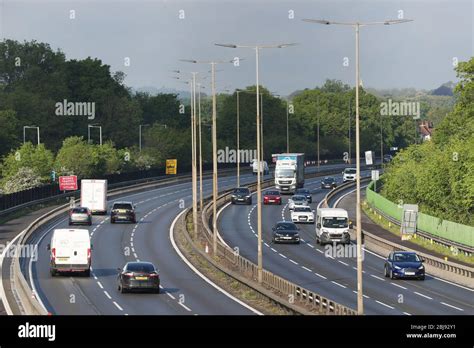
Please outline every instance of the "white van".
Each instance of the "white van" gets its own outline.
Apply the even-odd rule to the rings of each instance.
[[[64,272],[81,272],[86,276],[90,276],[91,256],[92,247],[90,241],[89,231],[86,229],[55,229],[49,245],[48,243],[48,250],[50,250],[50,272],[51,276],[55,276],[59,273]]]
[[[255,158],[251,164],[254,176],[255,174],[256,176],[260,168],[260,173],[264,175],[268,175],[269,174],[269,170],[268,163],[265,161],[260,161],[260,167],[259,169],[258,162]],[[263,168],[263,173],[262,171]]]
[[[337,243],[350,244],[350,235],[348,230],[352,228],[352,224],[349,220],[347,211],[339,208],[321,208],[317,209],[316,224],[316,243],[323,245],[329,243]]]

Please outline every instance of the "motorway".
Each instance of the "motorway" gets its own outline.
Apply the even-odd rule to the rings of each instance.
[[[80,276],[60,276],[52,278],[49,273],[49,252],[47,248],[54,228],[68,228],[66,216],[36,233],[30,243],[38,245],[38,261],[22,260],[22,272],[33,280],[34,289],[48,311],[53,314],[76,314],[81,315],[96,314],[125,315],[149,314],[199,315],[226,314],[257,314],[253,310],[233,300],[206,282],[190,269],[174,250],[169,237],[171,224],[178,214],[191,204],[191,183],[187,182],[121,197],[114,200],[131,200],[137,204],[137,224],[110,224],[109,216],[94,216],[93,225],[89,227],[93,247],[92,254],[92,276],[88,278]],[[126,261],[152,261],[159,270],[163,288],[161,294],[134,293],[120,294],[117,290],[116,280],[118,267],[123,267]],[[235,175],[219,179],[219,190],[227,189],[235,186]],[[205,195],[210,195],[212,187],[210,178],[202,181]],[[250,174],[241,175],[241,183],[249,183],[255,181],[255,177]],[[114,201],[109,201],[110,206]]]
[[[315,244],[314,224],[301,225],[300,235],[303,240],[300,245],[271,244],[271,228],[278,221],[291,219],[287,206],[288,196],[283,196],[283,205],[263,205],[262,212],[263,263],[264,268],[295,283],[337,302],[352,308],[357,308],[357,285],[355,247],[353,254],[348,257],[338,257],[326,251],[325,247]],[[438,315],[474,314],[474,290],[453,284],[427,275],[425,281],[393,280],[384,277],[382,257],[366,250],[364,254],[363,271],[363,280],[364,308],[366,314],[399,315],[431,314]],[[257,259],[256,211],[256,204],[251,206],[239,205],[227,205],[219,211],[218,228],[223,239],[231,248],[238,248],[240,254],[256,263]],[[313,194],[313,202],[311,206],[315,209],[328,191],[320,189],[320,178],[306,180],[305,187],[311,189]],[[341,184],[341,175],[335,175]],[[369,172],[362,172],[362,177]],[[344,206],[354,205],[353,202]],[[353,211],[349,211],[352,217]]]

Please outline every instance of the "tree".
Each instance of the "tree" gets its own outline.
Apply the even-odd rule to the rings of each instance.
[[[54,166],[57,173],[57,175],[76,175],[81,178],[92,177],[96,172],[95,163],[96,165],[96,159],[94,155],[94,151],[93,146],[89,144],[81,137],[69,137],[64,140],[62,146],[57,154]]]
[[[44,144],[37,145],[27,142],[17,149],[10,152],[9,155],[4,158],[2,166],[2,180],[4,184],[12,178],[16,176],[20,169],[26,167],[32,169],[36,175],[40,177],[41,182],[48,182],[50,179],[50,174],[53,167],[54,157],[53,153],[44,146]]]
[[[0,155],[11,151],[14,147],[19,145],[18,132],[19,134],[19,122],[16,115],[16,112],[12,110],[0,110]]]
[[[29,189],[36,187],[41,186],[42,182],[41,177],[37,174],[35,172],[32,168],[26,167],[21,167],[18,171],[5,182],[3,193],[5,194],[9,194]]]

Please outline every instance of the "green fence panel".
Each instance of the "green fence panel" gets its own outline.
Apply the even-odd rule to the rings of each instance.
[[[417,228],[434,236],[465,245],[470,247],[474,247],[474,227],[465,225],[431,216],[420,212],[418,215],[418,221]],[[384,213],[400,222],[402,218],[403,208],[394,203],[377,193],[373,191],[373,182],[371,182],[366,190],[366,196],[367,200],[370,204]]]

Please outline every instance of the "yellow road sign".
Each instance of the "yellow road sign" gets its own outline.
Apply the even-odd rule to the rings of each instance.
[[[177,174],[177,160],[175,159],[167,159],[166,162],[166,175],[173,175]]]

